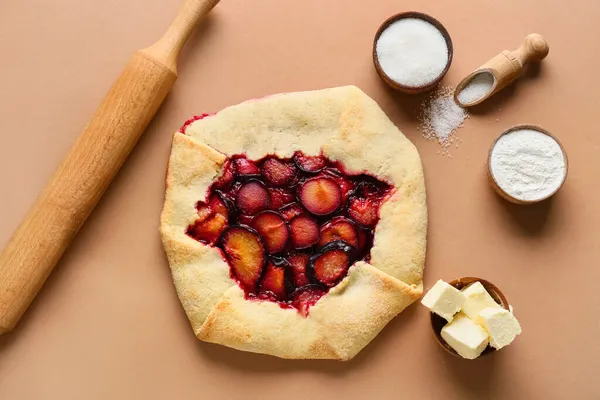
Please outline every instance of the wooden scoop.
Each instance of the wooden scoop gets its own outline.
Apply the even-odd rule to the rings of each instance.
[[[469,107],[479,104],[499,91],[515,80],[520,74],[526,64],[532,61],[540,61],[548,55],[549,51],[549,46],[543,37],[535,32],[526,36],[522,44],[516,50],[510,51],[506,50],[494,57],[471,73],[458,84],[454,93],[454,99],[461,107]],[[475,77],[488,84],[489,90],[485,94],[469,101],[461,101],[459,94]]]
[[[113,179],[162,103],[177,78],[177,60],[182,47],[200,20],[205,15],[217,4],[219,0],[186,0],[171,25],[161,39],[148,48],[136,52],[112,87],[80,136],[0,255],[0,334],[12,330],[25,312],[60,258]]]

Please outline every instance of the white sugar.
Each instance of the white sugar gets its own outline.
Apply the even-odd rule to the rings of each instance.
[[[465,105],[472,103],[481,99],[489,93],[493,87],[495,82],[494,76],[489,72],[485,71],[474,76],[460,92],[457,97],[460,103]]]
[[[511,132],[502,136],[496,143],[492,150],[490,163],[492,175],[500,188],[517,199],[526,201],[542,199],[552,194],[562,183],[566,173],[564,156],[558,143],[551,137],[541,132],[529,129],[524,129]]]
[[[422,103],[419,117],[421,124],[420,129],[424,137],[429,140],[437,140],[439,144],[443,147],[443,153],[448,155],[448,149],[454,140],[453,136],[457,129],[461,127],[464,121],[468,116],[467,111],[458,105],[454,100],[453,95],[453,91],[451,87],[443,87],[434,92],[431,97]]]
[[[376,50],[378,61],[385,74],[394,81],[405,86],[414,87],[425,85],[433,81],[441,75],[448,61],[448,48],[443,35],[435,26],[428,22],[417,18],[404,18],[390,24],[382,33],[377,41]]]

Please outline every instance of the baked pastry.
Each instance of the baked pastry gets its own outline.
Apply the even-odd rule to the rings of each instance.
[[[292,359],[351,359],[375,337],[391,319],[422,295],[422,278],[426,247],[427,215],[424,179],[420,157],[415,147],[394,125],[374,101],[353,85],[314,91],[279,94],[229,107],[216,114],[197,117],[187,122],[174,136],[168,168],[165,204],[161,216],[160,232],[178,295],[197,338],[241,350]]]

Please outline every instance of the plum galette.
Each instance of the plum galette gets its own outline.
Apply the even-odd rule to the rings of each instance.
[[[246,351],[268,354],[282,358],[351,359],[375,337],[391,319],[422,295],[422,276],[426,249],[427,215],[425,186],[420,158],[415,147],[393,124],[375,102],[356,87],[348,86],[314,91],[279,94],[229,107],[215,114],[192,118],[174,135],[167,175],[167,188],[160,229],[178,295],[197,337],[202,340]]]

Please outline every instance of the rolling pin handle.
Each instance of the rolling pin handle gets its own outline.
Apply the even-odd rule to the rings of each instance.
[[[98,109],[66,157],[0,254],[0,335],[13,329],[34,299],[58,261],[104,193],[162,103],[177,78],[177,59],[182,47],[200,20],[217,4],[219,0],[185,0],[179,12],[162,38],[152,46],[136,52],[108,92]]]

